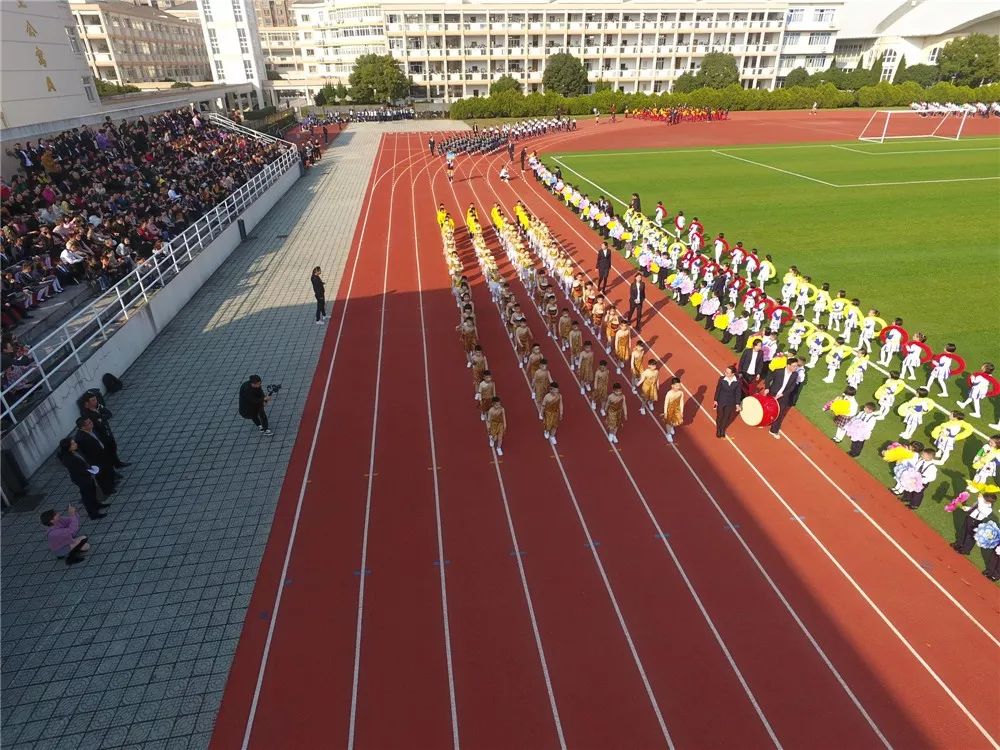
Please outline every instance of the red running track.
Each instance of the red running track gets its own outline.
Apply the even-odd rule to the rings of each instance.
[[[642,334],[693,392],[676,449],[667,445],[655,420],[639,416],[633,399],[619,449],[611,448],[555,346],[544,346],[565,398],[566,418],[555,450],[543,441],[533,403],[463,232],[461,252],[473,285],[481,339],[509,414],[505,456],[497,461],[486,442],[455,333],[456,316],[433,213],[438,201],[460,217],[471,201],[485,218],[494,200],[507,212],[518,197],[544,219],[588,271],[596,238],[529,179],[502,186],[493,179],[501,157],[463,161],[453,186],[426,154],[425,135],[385,135],[312,388],[213,737],[213,747],[295,748],[798,747],[997,747],[996,659],[996,592],[932,532],[899,511],[897,502],[796,414],[786,420],[787,439],[776,443],[747,428],[720,445],[708,414],[697,407],[727,353],[685,315],[654,297]],[[645,146],[640,137],[663,138],[660,124],[630,122],[601,127],[601,147]],[[489,229],[490,247],[521,300],[537,339],[543,328]],[[560,150],[594,138],[596,127],[536,140],[538,148]],[[670,138],[687,129],[747,130],[738,117],[729,122],[680,125]],[[626,283],[618,277],[610,297],[619,298]]]

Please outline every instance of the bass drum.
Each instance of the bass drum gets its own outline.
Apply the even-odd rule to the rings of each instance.
[[[754,394],[742,399],[740,415],[745,424],[755,427],[768,427],[778,418],[780,407],[776,399],[772,396],[760,394]]]

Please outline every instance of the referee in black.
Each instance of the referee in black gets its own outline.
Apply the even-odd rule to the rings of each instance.
[[[316,301],[316,324],[320,325],[326,322],[325,285],[321,277],[321,267],[318,266],[313,269],[311,276],[311,281]]]

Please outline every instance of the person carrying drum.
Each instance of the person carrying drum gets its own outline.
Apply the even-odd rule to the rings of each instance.
[[[769,373],[765,381],[764,395],[774,398],[777,402],[779,409],[778,415],[771,424],[769,430],[772,438],[779,439],[782,424],[789,410],[795,404],[801,384],[797,372],[800,365],[798,358],[792,357],[787,360],[786,367]]]

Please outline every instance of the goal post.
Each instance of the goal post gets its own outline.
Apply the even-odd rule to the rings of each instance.
[[[962,109],[951,109],[940,105],[926,110],[878,110],[873,113],[858,138],[860,142],[875,143],[883,143],[887,140],[904,139],[931,138],[949,140],[960,140],[969,111]]]

